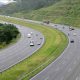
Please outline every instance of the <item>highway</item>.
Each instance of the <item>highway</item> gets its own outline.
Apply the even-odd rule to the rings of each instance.
[[[30,28],[22,26],[15,24],[14,24],[19,30],[21,34],[21,38],[15,43],[9,46],[8,47],[1,50],[0,51],[0,72],[2,72],[13,66],[26,58],[30,56],[40,48],[41,48],[44,43],[44,35],[43,37],[42,33],[39,32]],[[34,42],[34,46],[30,46],[30,41],[33,41]],[[31,34],[31,38],[28,38],[28,34]],[[40,43],[40,45],[37,44]],[[41,38],[43,39],[40,39]]]
[[[48,26],[49,28],[49,26],[57,29],[65,33],[68,37],[69,38],[69,43],[67,47],[61,55],[62,56],[60,56],[53,62],[43,70],[32,78],[29,80],[80,80],[80,29],[76,29],[75,27],[75,30],[70,31],[69,28],[69,26],[64,25],[54,24],[50,23]],[[35,23],[42,24],[44,23],[36,21],[21,19],[22,20],[23,20]],[[71,43],[70,41],[73,40],[74,40],[74,43]],[[76,33],[76,35],[73,34]],[[18,19],[20,18],[15,18]],[[13,16],[12,18],[14,18]],[[14,51],[16,51],[15,49]],[[26,55],[28,55],[27,53]],[[20,56],[19,54],[18,56]],[[24,33],[24,30],[23,31]]]
[[[65,25],[53,24],[52,23],[48,25],[49,28],[49,26],[57,29],[65,33],[68,37],[69,38],[69,43],[67,47],[64,51],[60,57],[59,57],[53,62],[43,70],[32,78],[29,80],[80,80],[80,29],[76,29],[75,27],[75,30],[70,31],[69,28],[70,27]],[[70,41],[73,40],[74,40],[74,43],[71,43]],[[74,35],[75,32],[76,35]]]

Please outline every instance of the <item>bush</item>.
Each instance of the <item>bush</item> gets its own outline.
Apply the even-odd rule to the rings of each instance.
[[[18,36],[19,32],[17,28],[15,28],[17,27],[11,24],[4,24],[0,23],[0,43],[3,44],[4,43],[9,44],[11,41],[12,40]]]

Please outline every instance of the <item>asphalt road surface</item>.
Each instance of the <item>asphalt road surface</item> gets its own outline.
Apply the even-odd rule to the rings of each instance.
[[[63,32],[67,35],[69,39],[69,42],[68,46],[64,51],[60,57],[59,57],[52,63],[39,73],[31,79],[29,80],[80,80],[80,29],[77,29],[70,31],[68,26],[64,25],[53,24],[49,24],[49,26],[50,26],[57,29],[62,31]],[[74,43],[71,43],[70,41],[73,40],[74,40]],[[75,34],[77,35],[74,35]]]
[[[69,42],[68,46],[64,51],[60,57],[59,57],[53,62],[43,70],[31,79],[29,80],[80,80],[80,29],[76,29],[72,31],[69,30],[69,26],[63,25],[53,24],[49,24],[49,26],[50,26],[57,29],[62,31],[63,32],[68,36],[69,40]],[[27,21],[41,24],[43,23],[35,21],[29,20],[24,20]],[[74,40],[74,43],[70,43],[71,40]],[[76,33],[76,35],[73,34]],[[20,18],[15,18],[18,19]],[[14,18],[13,16],[12,18]]]
[[[0,72],[2,72],[7,69],[18,63],[31,55],[35,52],[43,45],[44,41],[44,36],[39,32],[30,28],[28,28],[26,27],[14,24],[15,25],[16,25],[16,26],[19,30],[21,34],[21,37],[19,41],[16,41],[18,42],[14,44],[7,47],[7,48],[0,50]],[[33,41],[34,42],[34,46],[30,46],[30,41]],[[27,34],[32,34],[31,37],[31,39],[30,37],[29,39]],[[37,44],[40,43],[40,45]],[[41,38],[43,39],[40,39]]]

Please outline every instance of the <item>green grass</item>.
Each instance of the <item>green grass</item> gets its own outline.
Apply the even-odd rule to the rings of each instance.
[[[68,44],[68,40],[66,36],[61,32],[55,29],[53,29],[49,27],[42,25],[31,23],[20,20],[17,20],[12,18],[2,17],[0,15],[0,20],[1,20],[14,23],[19,24],[24,26],[28,26],[29,27],[37,30],[41,32],[42,32],[45,37],[45,42],[43,46],[44,47],[42,47],[36,52],[32,55],[18,64],[7,70],[0,74],[0,80],[18,80],[22,78],[22,80],[28,80],[33,76],[39,72],[43,69],[53,61],[59,56],[60,56],[60,55],[63,51],[67,45]],[[23,77],[24,76],[26,77]]]
[[[14,13],[13,16],[20,17],[22,17],[35,20],[41,20],[39,21],[45,20],[49,20],[53,22],[54,23],[65,24],[70,25],[76,27],[80,27],[80,0],[62,0],[53,5],[46,8],[42,8],[38,10],[33,10],[32,12],[28,13],[24,12]]]

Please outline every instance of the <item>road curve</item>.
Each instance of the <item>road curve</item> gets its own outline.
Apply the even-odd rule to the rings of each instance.
[[[14,24],[19,30],[21,34],[21,36],[20,40],[16,43],[12,45],[11,45],[8,47],[4,49],[0,50],[0,72],[2,72],[6,70],[16,64],[28,57],[38,50],[41,46],[42,48],[42,46],[44,42],[44,36],[39,32],[30,28],[22,26],[15,24]],[[34,46],[30,46],[30,41],[33,41],[34,42]],[[32,32],[31,38],[29,38],[28,39],[27,34],[30,34]],[[41,43],[39,46],[38,43]],[[43,39],[40,39],[41,38]]]
[[[64,25],[60,25],[56,24],[57,25],[53,24],[49,24],[48,26],[50,26],[57,29],[62,31],[63,32],[67,35],[69,39],[69,43],[67,48],[65,50],[60,57],[59,57],[52,63],[48,66],[42,71],[32,78],[29,80],[80,80],[80,66],[79,68],[80,64],[80,29],[76,29],[72,31],[69,31],[69,26]],[[29,21],[30,22],[42,24],[42,22],[35,21],[22,19],[21,20]],[[74,42],[75,43],[70,43],[70,39],[71,41],[73,38]],[[72,34],[74,33],[78,34],[75,36]],[[19,20],[21,19],[17,18],[15,19],[19,19]],[[14,18],[13,16],[12,18]],[[69,32],[69,36],[68,34]]]
[[[42,71],[32,78],[29,80],[80,80],[80,29],[76,29],[72,31],[69,30],[69,26],[56,24],[51,24],[47,25],[57,29],[62,31],[63,32],[67,35],[69,39],[69,43],[68,46],[64,51],[60,57],[58,58],[52,63],[48,66]],[[70,40],[74,40],[74,43],[70,43]],[[76,36],[72,34],[76,33],[77,35]]]

